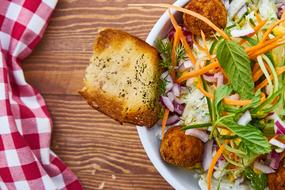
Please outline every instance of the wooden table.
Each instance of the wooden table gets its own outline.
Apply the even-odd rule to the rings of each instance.
[[[153,190],[157,189],[162,190],[172,189],[168,184],[159,174],[148,159],[140,142],[135,126],[127,125],[122,127],[116,122],[102,114],[90,108],[77,93],[82,86],[82,78],[92,52],[92,44],[99,28],[106,27],[119,28],[139,37],[144,40],[152,27],[163,11],[157,8],[128,8],[127,3],[172,3],[174,0],[60,0],[52,17],[44,38],[34,52],[24,63],[24,69],[27,80],[43,94],[53,118],[54,124],[52,143],[52,148],[65,162],[79,178],[85,189],[144,190],[149,189]]]

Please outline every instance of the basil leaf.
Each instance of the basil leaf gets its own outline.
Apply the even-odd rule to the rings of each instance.
[[[255,154],[265,154],[270,152],[271,151],[271,147],[267,140],[265,136],[263,136],[262,132],[253,126],[249,125],[243,126],[236,124],[238,123],[234,121],[233,115],[224,117],[217,121],[217,124],[225,127],[235,134],[235,135],[239,136],[244,144],[245,147],[251,152]]]
[[[224,97],[229,96],[231,94],[232,90],[229,86],[225,85],[221,85],[223,86],[218,87],[215,92],[214,96],[215,96],[214,102],[214,106],[215,112],[217,116],[218,119],[220,115],[220,113],[219,115],[221,108],[221,101],[222,101]]]
[[[244,172],[245,177],[250,181],[251,185],[254,190],[264,190],[267,186],[267,177],[264,173],[258,174],[254,172],[251,168],[246,168]]]
[[[251,99],[254,94],[254,83],[252,78],[251,63],[245,51],[240,45],[235,42],[226,40],[223,40],[219,45],[217,49],[217,57],[220,63],[220,64],[225,71],[230,81],[234,91],[235,91],[240,95],[241,99]]]

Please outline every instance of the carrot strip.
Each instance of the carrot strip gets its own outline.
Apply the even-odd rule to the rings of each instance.
[[[285,18],[282,18],[282,19],[272,24],[267,30],[264,34],[262,40],[260,41],[261,43],[264,42],[265,42],[265,41],[268,37],[269,35],[276,26],[285,21]]]
[[[217,67],[219,67],[219,63],[220,62],[217,61],[213,62],[208,65],[207,65],[199,70],[197,70],[190,72],[184,72],[181,77],[179,77],[176,81],[177,83],[181,83],[185,81],[190,78],[202,75],[203,74],[204,74],[210,70],[213,69]]]
[[[200,51],[205,51],[205,50],[196,40],[194,34],[192,34],[192,38],[193,42],[197,47]]]
[[[262,91],[261,95],[261,99],[260,102],[263,103],[266,99],[266,97],[264,93]]]
[[[214,95],[211,94],[204,89],[202,85],[202,81],[200,77],[198,80],[197,86],[196,84],[197,89],[199,89],[202,94],[207,97],[211,99],[214,99]]]
[[[233,100],[228,98],[224,98],[223,101],[225,104],[238,106],[242,106],[247,105],[251,103],[251,100]]]
[[[260,15],[256,12],[254,14],[256,18],[259,23],[262,22],[262,19]]]
[[[212,162],[211,163],[208,171],[207,178],[208,190],[211,190],[211,182],[214,169],[215,166],[218,160],[223,153],[225,149],[225,145],[223,144],[222,144],[217,152],[213,158]]]
[[[255,91],[256,91],[266,86],[268,83],[267,79],[265,79],[265,80],[260,83],[260,84],[255,87]],[[279,75],[283,73],[284,71],[285,73],[285,66],[281,66],[283,67],[280,67],[276,69],[277,73],[277,75]],[[273,75],[271,73],[270,77],[271,81],[273,79]]]
[[[169,114],[169,111],[166,107],[164,110],[164,113],[162,121],[162,139],[164,136],[164,134],[167,122]]]
[[[186,38],[183,34],[183,32],[180,37],[181,37],[180,39],[183,46],[185,50],[188,57],[193,64],[196,65],[196,61],[197,62],[195,57],[194,56],[190,47],[188,43],[187,42]]]
[[[262,43],[260,43],[252,47],[251,47],[245,49],[247,53],[251,53],[259,49],[264,48],[264,47],[277,41],[283,37],[285,36],[285,34],[282,34],[272,39],[266,41]]]
[[[224,39],[229,40],[230,40],[230,38],[224,31],[214,24],[214,23],[204,16],[203,16],[200,14],[190,10],[173,5],[165,4],[129,4],[129,6],[146,6],[155,7],[170,8],[175,9],[177,11],[182,12],[186,14],[190,15],[200,20],[201,20],[207,24],[222,36]]]
[[[179,42],[181,32],[181,28],[177,23],[174,17],[170,12],[169,10],[170,19],[175,29],[175,33],[173,42],[171,58],[172,62],[171,75],[172,79],[174,79],[175,81],[176,76],[175,71],[174,69],[177,64],[176,61],[177,63],[176,56],[176,49]]]
[[[263,54],[277,47],[281,46],[285,44],[285,41],[282,41],[278,43],[274,43],[264,47],[265,48],[260,48],[262,49],[258,50],[252,54],[249,54],[249,58],[252,59],[257,57],[258,55]]]
[[[253,68],[252,73],[253,73],[257,72],[259,68],[259,64],[257,63],[255,63]]]
[[[203,45],[206,53],[209,60],[211,60],[211,56],[206,42],[206,38],[204,33],[201,29],[201,36],[203,41]]]
[[[254,72],[253,79],[255,83],[257,80],[259,80],[259,78],[263,75],[263,71],[260,69],[258,71]],[[271,74],[271,70],[267,64],[264,64],[268,72],[269,71]]]

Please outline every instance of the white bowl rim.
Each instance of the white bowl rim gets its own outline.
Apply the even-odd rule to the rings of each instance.
[[[185,190],[189,189],[184,186],[167,170],[167,166],[163,165],[161,162],[160,158],[153,156],[155,151],[151,144],[150,144],[148,140],[147,129],[148,128],[144,127],[137,126],[137,130],[140,138],[140,140],[148,157],[154,166],[163,178],[174,188],[180,190]],[[153,45],[158,36],[162,29],[170,19],[168,14],[166,10],[164,13],[156,23],[149,34],[146,40],[146,42],[150,44],[151,45]],[[190,0],[178,0],[173,4],[181,7],[185,5]]]

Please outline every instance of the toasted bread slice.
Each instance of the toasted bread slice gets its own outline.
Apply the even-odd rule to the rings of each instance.
[[[87,67],[84,81],[85,86],[80,92],[80,93],[92,107],[106,114],[121,123],[129,123],[151,127],[157,122],[159,109],[160,110],[158,102],[158,85],[161,72],[159,65],[159,57],[156,49],[152,47],[145,42],[122,31],[110,29],[106,29],[99,32],[99,35],[95,41],[93,54],[90,65]]]

